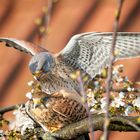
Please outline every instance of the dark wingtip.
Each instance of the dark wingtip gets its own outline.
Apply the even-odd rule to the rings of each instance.
[[[4,44],[8,47],[10,47],[10,44],[4,41],[5,40],[0,40],[0,43],[6,43]]]
[[[8,47],[10,47],[10,44],[5,41],[6,40],[0,39],[0,43],[6,43],[4,44]]]
[[[8,47],[10,47],[10,44],[6,43],[5,45]]]

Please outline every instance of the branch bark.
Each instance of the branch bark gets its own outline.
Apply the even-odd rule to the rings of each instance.
[[[108,69],[108,76],[106,82],[107,80],[106,85],[106,95],[107,99],[106,110],[105,118],[104,127],[103,140],[107,140],[108,138],[108,133],[109,135],[108,129],[110,121],[109,114],[110,97],[111,86],[112,78],[113,63],[115,59],[115,47],[117,38],[117,34],[119,22],[121,12],[123,3],[123,0],[118,0],[118,6],[117,6],[115,18],[113,32],[113,37],[111,51],[110,57],[110,61]]]
[[[7,112],[15,110],[19,108],[19,106],[23,106],[24,108],[25,104],[18,104],[16,105],[5,107],[0,108],[0,114],[2,115]]]
[[[112,116],[114,117],[110,117],[110,121],[109,128],[107,128],[111,131],[140,131],[140,116],[132,117],[134,116]],[[51,134],[53,136],[57,138],[66,139],[72,139],[78,136],[89,132],[88,118],[87,118],[73,124],[71,124],[62,129],[61,130]],[[92,116],[92,123],[94,126],[94,131],[101,130],[102,132],[105,119],[105,115],[103,114],[96,115],[98,114]],[[44,135],[44,140],[48,135],[48,133]]]
[[[71,124],[63,128],[59,131],[52,133],[45,133],[43,137],[44,140],[56,140],[57,138],[62,139],[72,139],[76,137],[84,134],[89,132],[89,118],[87,118],[73,124]],[[123,131],[127,132],[128,131],[140,131],[140,116],[134,116],[136,117],[130,116],[110,116],[110,121],[109,128],[107,128],[111,131]],[[91,116],[91,122],[94,127],[94,131],[101,130],[102,132],[105,119],[105,114],[95,114]],[[11,106],[9,107],[1,108],[0,110],[0,114],[2,115],[7,112],[10,111],[17,109],[20,105],[24,105],[25,104],[20,104],[18,105]]]

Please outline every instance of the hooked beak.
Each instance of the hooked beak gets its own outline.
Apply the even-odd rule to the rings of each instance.
[[[41,102],[41,100],[37,98],[38,99],[34,98],[33,100],[34,106],[35,109],[36,107],[40,106]]]
[[[37,72],[36,70],[34,74],[33,74],[35,77],[40,78],[42,74],[43,74],[41,70],[37,70]]]

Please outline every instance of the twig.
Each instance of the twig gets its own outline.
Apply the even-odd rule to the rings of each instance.
[[[42,43],[44,38],[45,38],[46,35],[47,37],[47,32],[50,20],[52,8],[52,4],[53,4],[52,0],[48,0],[47,9],[45,6],[44,11],[44,15],[41,22],[40,27],[40,31],[38,35],[39,39],[39,43]]]
[[[6,107],[0,108],[0,114],[2,115],[7,112],[15,110],[19,108],[19,106],[23,106],[24,108],[24,104],[19,104],[15,105]]]
[[[56,138],[49,133],[46,132],[42,137],[43,140],[57,140],[57,138]]]
[[[93,134],[93,127],[92,123],[90,110],[87,102],[87,98],[84,87],[80,72],[79,73],[79,74],[77,78],[80,88],[82,96],[83,96],[85,108],[86,108],[86,111],[88,115],[88,120],[89,128],[91,136],[91,140],[93,140],[94,135]]]
[[[113,63],[115,59],[115,54],[114,56],[115,48],[115,47],[117,36],[118,25],[121,11],[123,2],[123,0],[118,0],[118,5],[115,17],[114,26],[113,38],[112,43],[111,51],[110,60],[110,64],[108,70],[108,74],[106,86],[106,95],[107,99],[106,110],[105,120],[104,127],[103,139],[106,140],[108,139],[108,132],[109,120],[110,122],[109,117],[109,113],[110,97],[110,93],[111,85],[112,77]]]
[[[118,92],[129,92],[131,91],[126,90],[128,89],[122,88],[112,88],[111,91]],[[134,90],[132,92],[139,93],[140,93],[140,88],[134,88]]]
[[[116,118],[117,117],[113,118],[112,116],[112,120],[115,119],[113,120],[120,122],[118,121],[125,123],[123,124],[128,124],[129,125],[138,131],[140,131],[140,127],[128,119],[127,119],[123,117],[119,117],[119,116]]]
[[[47,14],[44,19],[44,25],[46,28],[47,29],[48,28],[48,24],[49,24],[52,10],[52,4],[53,4],[52,0],[48,0],[48,9]]]

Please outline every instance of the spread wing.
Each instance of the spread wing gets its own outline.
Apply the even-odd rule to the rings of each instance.
[[[7,47],[12,47],[16,49],[32,55],[36,55],[35,54],[40,52],[47,51],[47,50],[43,48],[32,43],[27,42],[22,40],[18,40],[13,38],[0,38],[0,42],[5,42]]]
[[[100,74],[101,70],[109,65],[110,56],[112,40],[112,33],[110,32],[103,33],[89,32],[90,33],[85,33],[73,36],[64,49],[58,54],[58,58],[60,57],[66,64],[72,66],[73,68],[80,69],[85,72],[91,76],[91,78],[95,77],[98,74]],[[116,45],[116,49],[118,53],[116,57],[116,60],[126,58],[140,57],[140,33],[119,32],[118,32],[117,37]]]

